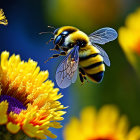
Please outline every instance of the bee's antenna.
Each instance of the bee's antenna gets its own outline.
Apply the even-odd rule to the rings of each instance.
[[[51,28],[56,29],[56,28],[52,26],[48,26],[48,28]]]
[[[55,39],[53,38],[52,38],[47,42],[45,43],[48,44],[53,40]]]
[[[40,32],[39,35],[48,33],[55,34],[53,32]]]
[[[50,33],[54,35],[54,32],[49,31],[47,32],[40,32],[39,35],[43,34]],[[48,26],[48,28],[51,28],[55,30],[56,28],[52,26]]]

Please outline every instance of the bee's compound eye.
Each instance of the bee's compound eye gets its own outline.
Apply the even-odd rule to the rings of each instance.
[[[62,36],[60,35],[58,36],[57,36],[54,43],[57,44],[59,44],[61,39],[62,39]]]
[[[58,32],[59,28],[58,28],[54,30],[54,31],[55,36]]]

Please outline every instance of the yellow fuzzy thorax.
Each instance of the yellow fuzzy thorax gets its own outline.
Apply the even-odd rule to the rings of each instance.
[[[62,26],[64,27],[60,27],[56,35],[57,36],[61,33],[66,30],[72,30],[73,29],[77,31],[78,29],[72,26]]]
[[[89,45],[84,46],[86,47],[81,47],[79,51],[79,56],[92,54],[97,53],[99,53],[99,50],[95,47],[92,45],[91,46],[89,42]]]
[[[89,42],[89,37],[83,32],[79,30],[69,35],[69,37],[72,42],[76,42],[78,40],[83,40],[87,42],[88,44]]]

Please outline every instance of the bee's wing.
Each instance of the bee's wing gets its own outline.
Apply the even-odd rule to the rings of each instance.
[[[110,61],[108,56],[104,49],[99,46],[95,44],[92,45],[97,48],[100,52],[100,54],[103,58],[104,62],[107,66],[110,66]]]
[[[89,35],[89,38],[91,43],[104,44],[108,42],[112,41],[116,39],[118,35],[117,33],[113,28],[105,27],[106,28],[102,28],[96,31]]]
[[[66,88],[66,87],[70,86],[70,84],[75,82],[77,78],[77,71],[79,60],[79,46],[75,46],[64,59],[59,65],[56,71],[56,78],[55,76],[57,84],[60,88]]]

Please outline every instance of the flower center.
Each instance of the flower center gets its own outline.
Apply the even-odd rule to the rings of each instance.
[[[92,139],[88,139],[91,140],[114,140],[110,138],[94,138]]]
[[[26,110],[26,108],[20,101],[13,97],[6,95],[1,95],[0,98],[0,102],[5,101],[7,101],[9,104],[7,113],[10,113],[11,111],[17,114],[19,114],[22,110]]]
[[[137,42],[135,50],[138,54],[139,56],[140,54],[140,38],[138,42]]]
[[[94,140],[110,140],[112,139],[102,138],[98,138],[96,139]]]

